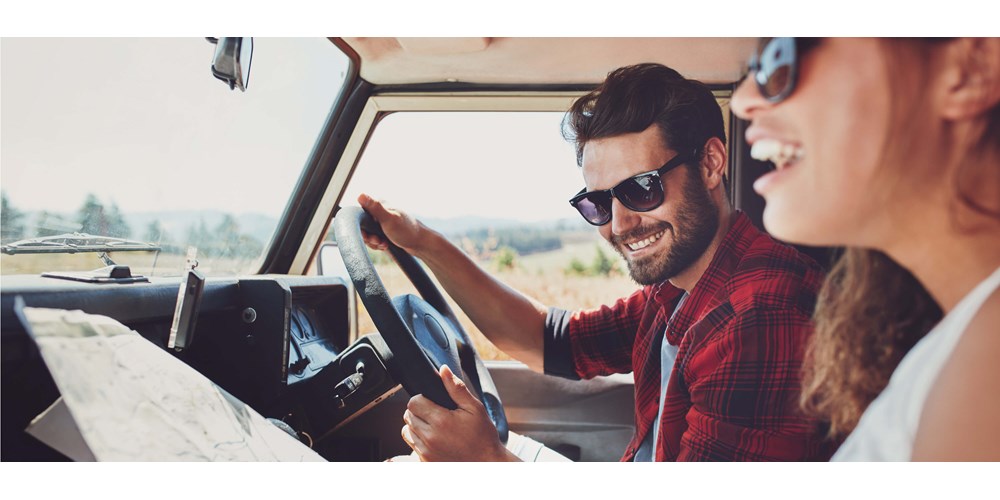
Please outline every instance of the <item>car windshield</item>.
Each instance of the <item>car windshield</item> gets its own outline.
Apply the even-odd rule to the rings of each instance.
[[[196,247],[200,271],[208,275],[235,275],[258,271],[279,219],[321,129],[345,83],[350,59],[327,39],[254,39],[251,73],[245,93],[214,78],[211,69],[215,47],[204,38],[131,39],[3,39],[2,49],[2,175],[1,274],[93,270],[109,262],[132,265],[133,273],[156,276],[181,274],[189,247]]]

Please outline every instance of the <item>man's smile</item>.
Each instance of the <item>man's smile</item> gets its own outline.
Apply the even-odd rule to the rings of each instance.
[[[666,233],[673,230],[673,226],[667,223],[661,221],[660,223],[637,228],[622,235],[612,235],[611,242],[621,255],[628,260],[632,261],[645,255],[654,253],[660,247]]]
[[[629,242],[625,243],[625,245],[628,249],[632,251],[636,251],[640,250],[649,246],[661,238],[665,234],[666,230],[662,230],[658,232],[642,239]]]

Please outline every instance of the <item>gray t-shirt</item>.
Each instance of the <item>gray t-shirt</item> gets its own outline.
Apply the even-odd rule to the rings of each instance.
[[[658,338],[661,339],[661,380],[660,403],[658,414],[650,430],[644,438],[634,457],[634,462],[650,462],[655,460],[655,444],[658,440],[658,436],[669,378],[676,360],[678,348],[666,341],[665,335],[661,334]],[[671,315],[671,321],[689,295],[685,293],[681,298]]]

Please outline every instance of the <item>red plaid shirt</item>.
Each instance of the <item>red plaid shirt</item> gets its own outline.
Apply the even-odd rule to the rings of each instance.
[[[646,287],[610,306],[568,314],[556,309],[550,310],[545,343],[546,372],[558,375],[587,378],[615,373],[634,372],[636,431],[621,460],[631,461],[659,412],[661,388],[660,336],[679,349],[669,380],[655,455],[657,461],[688,460],[826,460],[833,451],[818,423],[803,416],[797,406],[804,343],[811,330],[810,320],[822,275],[817,263],[790,247],[777,242],[753,226],[746,214],[738,213],[712,261],[674,318],[670,318],[683,291],[666,282]]]

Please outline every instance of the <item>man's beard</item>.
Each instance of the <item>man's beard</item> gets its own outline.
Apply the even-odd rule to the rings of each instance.
[[[653,285],[667,280],[684,271],[700,258],[711,243],[718,229],[718,208],[711,199],[701,179],[699,170],[685,167],[688,173],[683,189],[684,203],[678,211],[674,225],[664,222],[639,227],[625,235],[612,237],[613,246],[626,260],[631,278],[640,285]],[[623,250],[624,242],[639,236],[658,233],[668,229],[673,236],[671,246],[665,256],[660,253],[653,254],[640,259],[632,260],[628,258]]]

